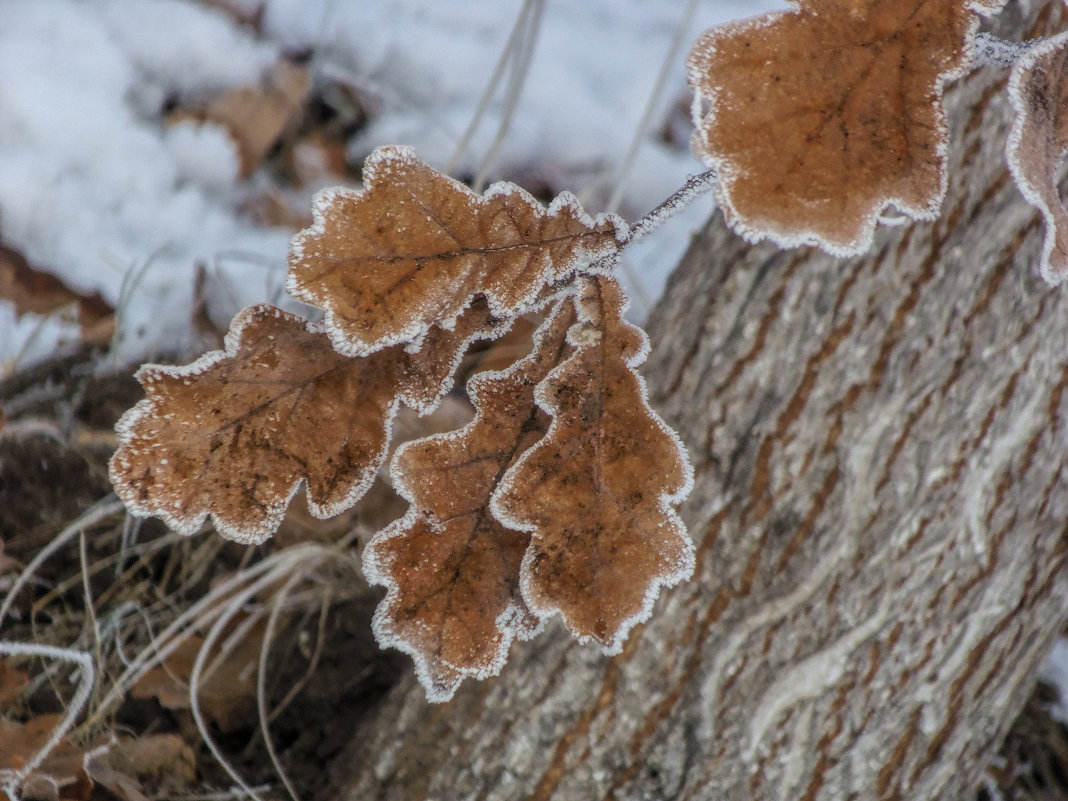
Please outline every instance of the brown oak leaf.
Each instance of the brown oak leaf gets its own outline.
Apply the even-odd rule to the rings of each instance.
[[[246,309],[233,320],[223,351],[211,352],[184,368],[145,364],[137,374],[147,394],[118,424],[119,446],[110,463],[111,482],[130,511],[137,516],[156,515],[181,534],[195,534],[209,514],[221,535],[245,543],[261,542],[276,530],[301,481],[306,482],[309,509],[319,518],[328,518],[352,506],[369,487],[386,454],[391,420],[401,399],[423,412],[430,409],[451,385],[452,375],[471,339],[496,334],[501,322],[491,317],[484,301],[477,301],[452,331],[434,329],[418,352],[408,353],[399,345],[364,358],[350,358],[334,352],[326,335],[300,318],[264,304]]]
[[[392,146],[376,149],[364,163],[364,191],[335,188],[318,194],[314,208],[315,224],[292,239],[287,289],[292,295],[325,311],[325,328],[338,352],[358,356],[397,343],[418,341],[433,324],[448,329],[479,292],[487,298],[492,314],[509,319],[533,305],[546,284],[566,277],[614,253],[627,236],[627,225],[615,215],[587,216],[571,193],[560,194],[546,210],[518,185],[498,182],[481,195],[421,162],[410,148]]]
[[[1018,186],[1027,200],[1041,211],[1047,224],[1039,271],[1050,285],[1059,285],[1068,275],[1068,212],[1058,186],[1059,169],[1068,151],[1068,33],[1063,33],[1034,46],[1015,63],[1009,85],[1009,97],[1016,114],[1007,147],[1008,164]]]
[[[508,470],[493,497],[491,507],[496,518],[509,527],[531,532],[531,541],[521,568],[521,592],[528,607],[541,618],[559,612],[572,633],[582,641],[595,640],[608,653],[618,653],[630,627],[647,618],[660,588],[683,581],[693,570],[693,545],[671,504],[680,502],[691,489],[691,471],[681,441],[648,405],[645,384],[634,370],[647,356],[649,342],[642,331],[624,320],[625,297],[614,278],[583,278],[575,303],[579,322],[569,330],[568,340],[577,350],[536,388],[536,401],[553,418],[549,431]]]
[[[536,334],[532,354],[503,371],[482,373],[472,378],[467,387],[476,412],[474,420],[460,431],[423,438],[401,446],[390,463],[395,489],[412,503],[408,514],[374,537],[364,552],[364,570],[370,581],[388,587],[388,594],[376,611],[373,623],[378,642],[399,648],[414,657],[417,674],[432,701],[448,701],[465,676],[482,678],[499,673],[514,637],[529,638],[539,629],[538,619],[529,613],[519,591],[520,566],[531,536],[502,526],[490,513],[490,497],[506,471],[548,429],[548,417],[535,405],[534,388],[569,351],[565,336],[575,317],[571,302],[562,301]]]
[[[971,59],[978,14],[998,11],[1005,0],[801,0],[797,9],[770,13],[709,29],[698,40],[688,57],[689,79],[695,93],[693,150],[718,173],[717,196],[732,229],[752,242],[768,238],[784,247],[813,243],[836,255],[856,255],[870,248],[877,216],[890,204],[914,219],[935,218],[946,190],[945,156],[947,133],[942,102],[943,83],[962,74]]]

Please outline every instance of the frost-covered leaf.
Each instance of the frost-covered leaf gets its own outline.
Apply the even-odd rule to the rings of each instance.
[[[449,328],[478,292],[484,294],[494,315],[508,318],[532,305],[547,283],[561,278],[614,252],[626,235],[626,223],[611,214],[591,219],[568,192],[557,197],[547,210],[517,185],[497,183],[481,195],[428,167],[407,147],[382,147],[370,155],[364,165],[365,190],[359,192],[338,188],[320,193],[315,202],[315,224],[293,238],[287,289],[295,296],[325,311],[326,328],[337,351],[350,355],[365,354],[395,343],[417,341],[433,324]]]
[[[1041,275],[1051,285],[1060,284],[1068,275],[1068,210],[1060,193],[1057,180],[1063,160],[1068,153],[1068,32],[1036,45],[1016,62],[1009,84],[1009,96],[1016,115],[1007,148],[1008,163],[1013,176],[1024,197],[1042,212],[1046,222],[1046,232],[1040,268]]]
[[[549,420],[534,402],[534,388],[567,353],[566,332],[575,319],[571,303],[564,300],[536,334],[533,353],[504,371],[481,373],[469,381],[468,390],[476,412],[475,420],[457,432],[420,439],[399,448],[392,462],[391,472],[396,489],[412,503],[409,513],[373,538],[364,552],[364,569],[370,581],[388,587],[388,594],[376,611],[373,628],[381,645],[398,647],[413,656],[419,677],[432,701],[448,700],[465,676],[482,678],[499,673],[513,638],[533,635],[539,621],[528,611],[519,591],[520,566],[531,536],[502,526],[489,511],[490,498],[508,467],[546,431]]]
[[[482,301],[476,302],[452,331],[432,330],[420,351],[410,354],[398,345],[363,358],[350,358],[334,352],[326,335],[300,318],[267,305],[250,307],[234,318],[224,351],[211,352],[186,367],[145,366],[136,374],[148,394],[118,423],[119,446],[110,464],[111,483],[132,513],[141,516],[156,515],[181,534],[193,534],[210,514],[220,534],[248,544],[265,540],[277,527],[301,481],[306,481],[309,508],[316,517],[329,518],[354,504],[366,490],[385,457],[391,421],[400,399],[425,412],[451,385],[452,375],[469,340],[493,332],[496,324]]]
[[[584,278],[575,304],[579,320],[567,334],[576,352],[552,372],[536,389],[536,402],[553,417],[550,430],[507,471],[492,500],[496,518],[510,527],[530,532],[532,537],[521,568],[521,590],[528,607],[541,618],[559,612],[570,630],[580,639],[597,641],[608,653],[618,652],[630,627],[647,617],[660,588],[684,580],[693,570],[693,546],[671,504],[681,501],[691,489],[691,473],[681,441],[648,405],[644,382],[633,369],[644,361],[649,347],[644,332],[623,320],[624,294],[614,278]]]
[[[689,78],[695,92],[693,150],[719,174],[718,197],[731,228],[752,242],[768,238],[784,247],[813,243],[836,255],[856,255],[869,249],[878,215],[890,204],[916,220],[936,217],[946,188],[945,156],[947,133],[942,102],[942,84],[963,72],[970,60],[978,13],[999,11],[1005,0],[801,0],[796,10],[774,12],[707,30],[697,41],[688,58]]]

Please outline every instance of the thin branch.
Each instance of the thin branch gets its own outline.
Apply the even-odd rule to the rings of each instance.
[[[702,173],[690,176],[682,187],[631,226],[629,233],[623,247],[640,242],[669,219],[680,212],[695,199],[711,190],[717,180],[717,174],[713,169]]]
[[[516,21],[480,99],[477,107],[460,139],[444,171],[447,174],[452,174],[470,143],[485,113],[508,64],[512,59],[525,29],[533,0],[525,0]]]

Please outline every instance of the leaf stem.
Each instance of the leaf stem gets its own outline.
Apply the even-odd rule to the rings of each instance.
[[[682,187],[631,226],[626,241],[621,245],[621,249],[641,241],[672,217],[681,211],[695,199],[709,191],[715,184],[718,176],[714,169],[702,173],[690,176]]]

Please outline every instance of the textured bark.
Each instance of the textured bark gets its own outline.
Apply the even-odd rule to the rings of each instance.
[[[339,766],[349,774],[345,801],[427,799],[967,799],[1019,707],[1068,608],[1068,479],[1068,293],[1047,288],[1034,274],[1042,237],[1040,214],[1022,201],[1002,165],[1008,118],[1003,72],[984,67],[950,90],[951,186],[939,221],[882,231],[869,257],[839,262],[815,252],[745,246],[714,219],[684,259],[650,325],[655,348],[646,372],[657,408],[679,429],[696,466],[696,490],[682,512],[698,544],[696,577],[662,596],[651,621],[632,635],[619,658],[570,643],[557,628],[517,648],[499,680],[465,685],[447,706],[428,705],[413,680],[402,682]],[[1011,4],[997,25],[1017,36],[1035,36],[1064,25],[1066,15],[1061,1]]]

